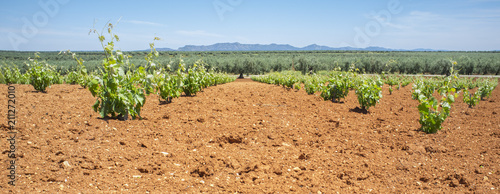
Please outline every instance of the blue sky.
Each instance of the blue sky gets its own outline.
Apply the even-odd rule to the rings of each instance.
[[[122,50],[138,50],[147,49],[155,36],[163,39],[155,44],[159,48],[167,47],[176,49],[185,45],[205,45],[227,42],[236,42],[252,44],[288,44],[299,47],[315,44],[336,47],[350,46],[362,48],[370,46],[404,49],[424,48],[454,50],[500,50],[500,0],[443,0],[439,1],[421,0],[355,0],[351,1],[337,0],[324,1],[286,0],[200,0],[128,1],[106,0],[97,1],[57,0],[17,0],[0,2],[0,50],[54,51],[67,50],[102,50],[96,34],[88,34],[95,21],[95,28],[101,30],[108,20],[115,24],[120,19],[114,31],[120,38],[120,42],[115,45]]]

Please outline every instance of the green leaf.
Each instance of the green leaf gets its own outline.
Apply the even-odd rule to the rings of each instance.
[[[447,97],[448,103],[452,104],[451,103],[455,102],[455,98],[453,94],[452,96],[451,94],[447,96],[448,98]]]
[[[94,111],[97,112],[98,112],[98,108],[99,108],[100,101],[97,99],[93,106]]]
[[[138,102],[138,104],[143,105],[144,105],[145,101],[145,97],[144,94],[138,94],[140,95],[136,95],[136,98]]]

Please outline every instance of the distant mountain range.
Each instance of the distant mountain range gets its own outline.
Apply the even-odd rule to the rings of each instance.
[[[168,48],[158,48],[155,50],[162,51],[306,51],[329,50],[340,50],[351,51],[355,50],[364,51],[443,51],[445,50],[422,49],[422,48],[410,50],[398,49],[393,49],[381,47],[354,48],[352,47],[340,47],[336,48],[314,44],[301,48],[292,46],[288,44],[269,44],[265,45],[261,44],[243,44],[236,42],[234,43],[218,43],[211,45],[196,46],[194,45],[187,45],[183,47],[178,48],[177,50]]]

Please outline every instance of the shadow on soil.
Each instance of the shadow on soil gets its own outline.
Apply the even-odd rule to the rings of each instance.
[[[47,94],[47,91],[39,91],[36,90],[32,91],[27,91],[30,93],[36,93],[43,94]]]
[[[161,101],[160,100],[159,105],[163,105],[170,104],[173,102],[171,101]]]
[[[359,108],[360,107],[357,107],[353,109],[349,109],[349,112],[354,112],[358,113],[367,114],[369,113],[367,110]]]
[[[116,120],[121,121],[132,120],[132,118],[128,118],[131,116],[126,115],[128,116],[126,116],[118,115],[120,116],[112,117],[107,116],[103,118],[99,117],[96,119],[102,120],[109,124],[109,120]]]

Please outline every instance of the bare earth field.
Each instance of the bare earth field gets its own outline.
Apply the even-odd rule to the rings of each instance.
[[[7,119],[7,85],[0,85],[1,118],[0,123],[0,164],[0,191],[17,193],[34,192],[47,192],[94,193],[104,191],[128,192],[177,193],[274,193],[278,192],[323,193],[498,193],[500,188],[500,88],[495,89],[491,97],[472,109],[462,102],[461,94],[453,106],[451,115],[437,134],[425,134],[419,130],[417,101],[411,99],[411,85],[389,94],[388,88],[384,86],[382,100],[366,114],[357,111],[358,102],[353,90],[343,104],[323,101],[319,94],[307,95],[305,91],[287,90],[282,87],[244,80],[208,88],[194,97],[181,97],[168,104],[159,104],[156,95],[149,96],[142,112],[143,120],[126,120],[102,119],[91,108],[95,101],[89,91],[75,85],[54,85],[45,93],[38,93],[29,85],[16,85],[16,108],[18,133],[16,139],[17,169],[16,186],[8,185],[8,157],[9,151]]]

